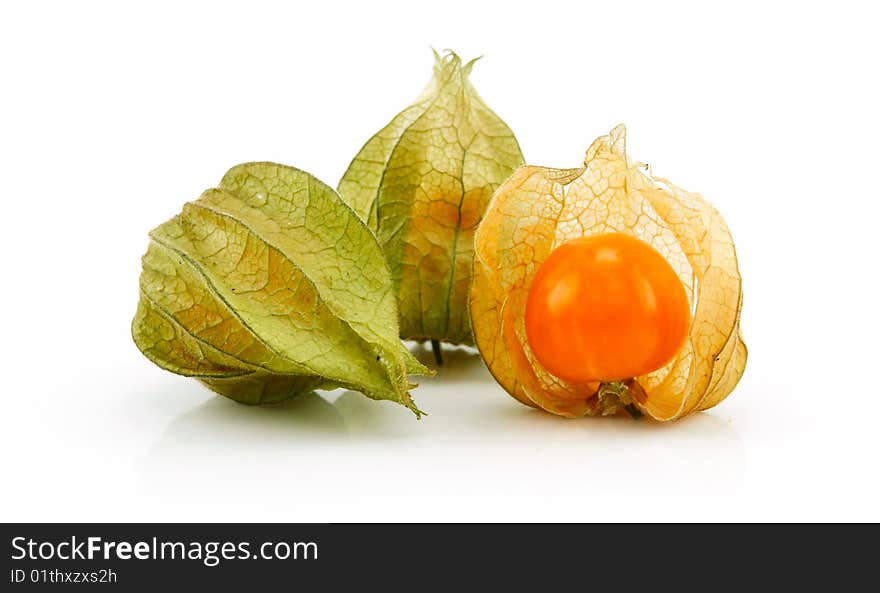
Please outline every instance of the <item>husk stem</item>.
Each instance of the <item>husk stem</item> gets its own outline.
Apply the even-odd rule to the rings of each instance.
[[[435,361],[438,366],[442,366],[443,362],[441,346],[440,341],[433,338],[430,342]]]
[[[634,399],[626,381],[615,381],[613,382],[605,382],[600,385],[597,395],[600,403],[601,415],[606,416],[614,415],[618,413],[622,410],[627,412],[633,419],[637,419],[641,418],[643,414],[634,403]]]

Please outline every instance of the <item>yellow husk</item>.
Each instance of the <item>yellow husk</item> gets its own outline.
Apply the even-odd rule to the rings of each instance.
[[[603,413],[596,383],[576,384],[557,378],[541,366],[530,350],[524,328],[525,301],[535,272],[556,246],[579,237],[612,232],[628,233],[648,243],[665,256],[680,278],[691,303],[692,321],[689,338],[674,360],[661,369],[636,378],[639,388],[631,390],[633,402],[642,412],[659,421],[674,420],[718,404],[733,390],[743,373],[748,356],[739,325],[742,302],[741,281],[732,237],[722,217],[709,202],[645,171],[645,167],[628,159],[625,150],[625,129],[622,124],[593,143],[587,151],[584,168],[568,169],[521,166],[496,190],[475,236],[474,282],[470,298],[470,310],[476,342],[494,378],[518,401],[562,416],[576,417]]]

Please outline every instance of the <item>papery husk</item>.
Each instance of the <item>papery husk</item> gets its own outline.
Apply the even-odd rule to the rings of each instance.
[[[644,165],[630,161],[625,152],[625,128],[622,124],[595,141],[587,151],[584,167],[571,170],[522,165],[496,190],[475,236],[474,282],[470,297],[470,311],[476,342],[490,370],[502,387],[520,402],[565,417],[617,413],[619,404],[610,409],[597,394],[602,383],[572,383],[554,376],[539,363],[529,348],[524,325],[525,304],[534,274],[556,246],[579,237],[614,232],[630,234],[650,244],[666,258],[681,279],[691,305],[692,321],[688,340],[669,365],[629,382],[627,402],[655,420],[670,421],[713,407],[730,394],[745,370],[747,351],[740,332],[742,289],[734,244],[729,229],[717,210],[698,194],[681,189],[665,179],[652,176]]]
[[[144,355],[162,369],[197,379],[215,392],[245,404],[273,404],[320,389],[344,388],[362,392],[371,399],[396,401],[421,416],[409,392],[411,374],[430,374],[398,338],[397,313],[389,269],[374,235],[334,190],[302,170],[274,163],[247,163],[230,168],[217,187],[206,191],[197,199],[184,205],[180,213],[153,230],[142,263],[139,304],[132,325],[132,339]]]
[[[474,344],[468,314],[468,294],[471,283],[474,232],[494,190],[523,162],[522,152],[510,128],[488,107],[469,80],[475,60],[465,63],[453,52],[435,55],[434,75],[421,96],[370,139],[357,154],[339,183],[339,193],[374,231],[389,263],[400,315],[400,338],[439,341],[457,344]]]

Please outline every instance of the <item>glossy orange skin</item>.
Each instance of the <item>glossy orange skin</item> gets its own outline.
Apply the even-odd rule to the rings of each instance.
[[[679,277],[663,256],[647,243],[626,234],[610,233],[575,239],[554,249],[536,273],[529,291],[525,315],[525,325],[529,346],[541,364],[555,376],[573,382],[608,381],[624,380],[651,372],[665,366],[683,346],[688,334],[691,315],[687,296]]]

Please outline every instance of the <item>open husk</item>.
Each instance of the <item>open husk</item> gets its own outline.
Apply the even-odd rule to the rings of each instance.
[[[645,166],[629,161],[625,151],[625,129],[622,124],[593,143],[587,151],[583,168],[567,169],[521,166],[496,190],[475,236],[474,282],[470,297],[470,311],[476,342],[490,370],[502,387],[520,402],[566,417],[617,413],[627,406],[660,421],[674,420],[716,405],[731,393],[745,370],[747,351],[740,332],[742,292],[734,244],[728,227],[716,209],[698,194],[691,193],[647,172]],[[628,233],[646,242],[663,254],[681,279],[691,305],[692,321],[688,341],[666,367],[622,383],[570,383],[552,375],[538,362],[528,346],[524,324],[525,305],[532,279],[539,267],[555,247],[574,238],[612,232]]]

